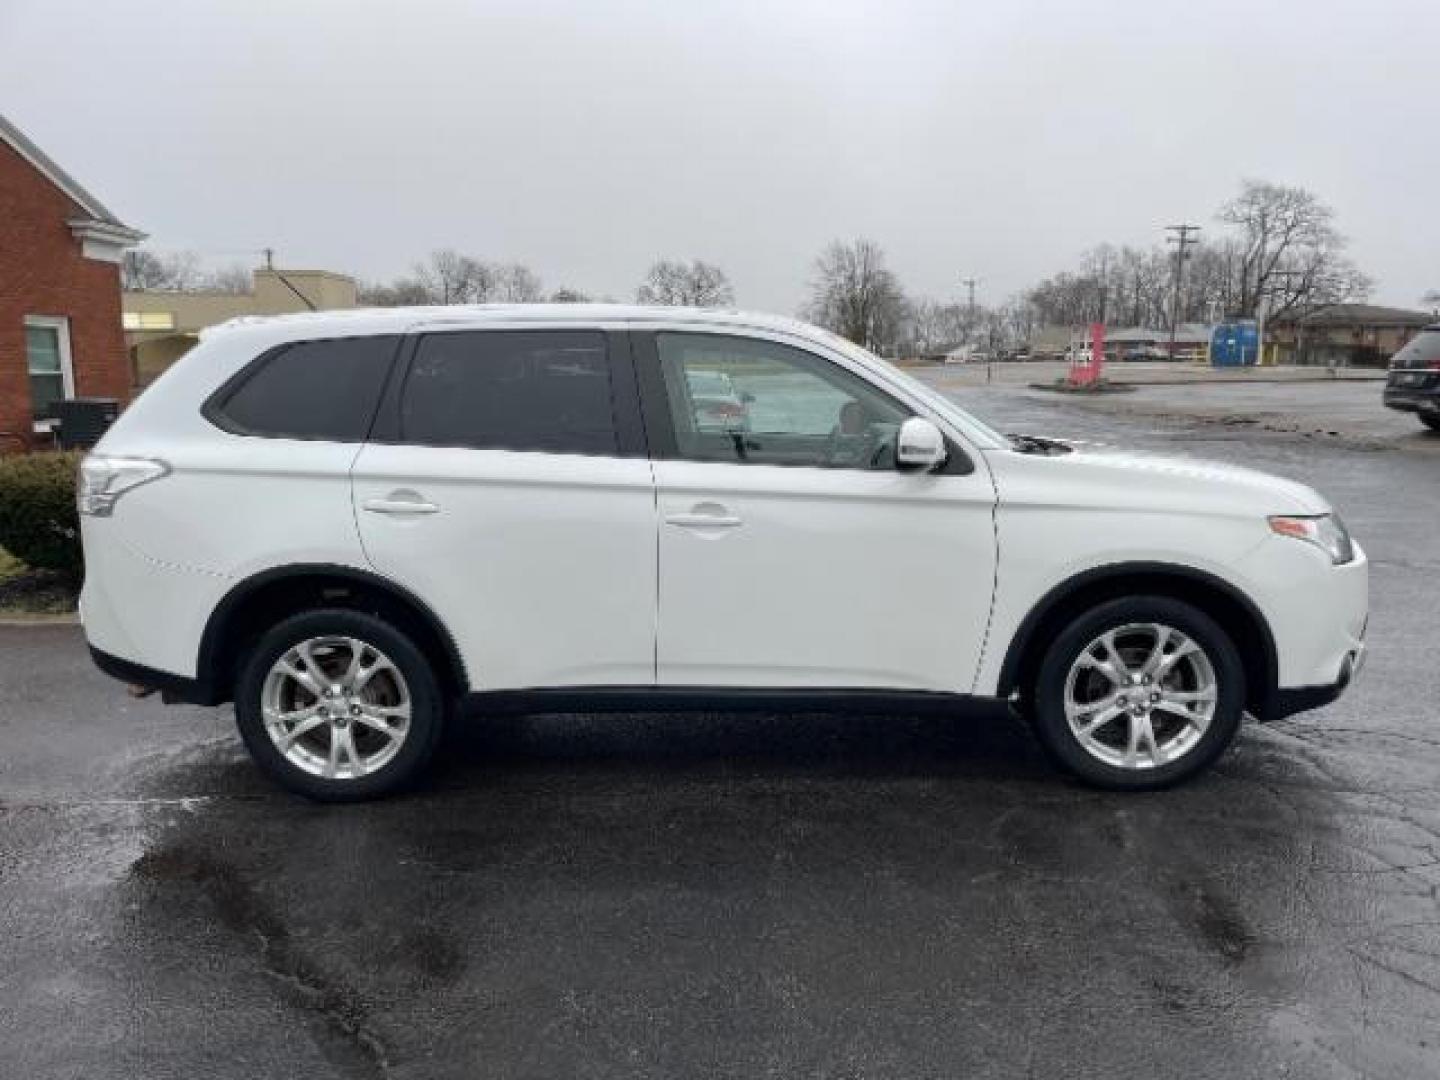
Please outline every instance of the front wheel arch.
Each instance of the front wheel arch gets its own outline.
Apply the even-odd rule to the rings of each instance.
[[[1077,574],[1049,590],[1021,622],[1008,646],[998,682],[997,697],[1008,698],[1018,694],[1023,702],[1031,698],[1042,658],[1052,642],[1074,618],[1100,604],[1123,597],[1141,595],[1169,597],[1197,607],[1224,628],[1239,650],[1245,673],[1247,710],[1264,721],[1273,715],[1278,684],[1278,660],[1275,642],[1268,622],[1253,601],[1229,583],[1205,571],[1176,564],[1153,562],[1129,562],[1096,568]]]

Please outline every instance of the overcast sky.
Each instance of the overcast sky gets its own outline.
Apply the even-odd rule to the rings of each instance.
[[[742,306],[792,312],[803,302],[814,256],[830,239],[863,235],[880,242],[908,291],[956,298],[961,276],[979,277],[979,300],[997,301],[1074,262],[1091,244],[1158,242],[1165,224],[1188,220],[1216,234],[1215,211],[1246,176],[1307,186],[1330,202],[1379,301],[1411,306],[1440,282],[1439,0],[1188,0],[717,1],[488,0],[0,0],[0,109],[157,248],[192,248],[223,264],[269,244],[284,264],[390,278],[438,246],[531,265],[546,281],[625,299],[657,256],[706,258],[727,270]]]

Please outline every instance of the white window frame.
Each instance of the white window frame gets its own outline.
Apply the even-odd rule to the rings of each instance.
[[[69,318],[64,316],[47,316],[31,315],[24,318],[25,328],[50,329],[56,330],[60,356],[63,394],[66,399],[75,398],[75,386],[69,329]],[[33,421],[33,429],[36,433],[52,431],[57,422],[52,419]],[[26,354],[27,387],[30,374],[28,348]]]

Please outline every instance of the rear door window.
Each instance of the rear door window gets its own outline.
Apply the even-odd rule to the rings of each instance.
[[[206,404],[203,414],[219,427],[236,434],[340,442],[362,442],[366,437],[400,338],[395,335],[297,342],[275,349],[260,358]]]
[[[586,455],[618,455],[619,447],[606,334],[600,331],[495,331],[430,333],[419,339],[399,404],[399,436],[402,443]]]

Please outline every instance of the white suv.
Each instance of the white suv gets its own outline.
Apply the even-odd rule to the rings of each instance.
[[[116,677],[195,704],[234,701],[240,732],[257,762],[283,785],[318,799],[357,799],[393,790],[422,770],[453,707],[482,712],[796,705],[906,711],[1008,700],[1029,719],[1057,761],[1093,784],[1130,789],[1166,786],[1211,764],[1233,739],[1245,711],[1267,720],[1333,700],[1359,668],[1367,613],[1367,562],[1325,500],[1307,487],[1243,469],[1117,453],[994,432],[940,395],[850,343],[792,320],[727,312],[562,305],[369,311],[239,321],[213,331],[121,417],[82,467],[80,499],[87,567],[82,616],[96,662]],[[744,425],[710,423],[695,393],[723,374],[744,407]]]

